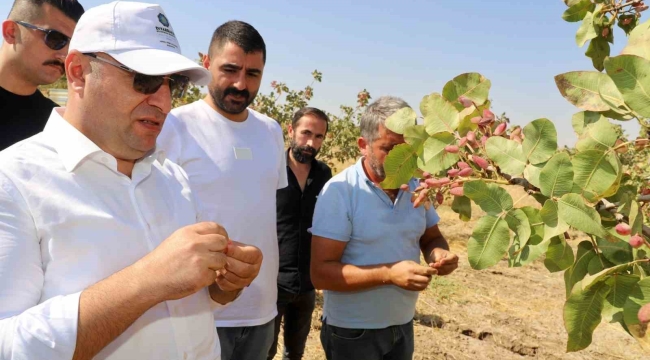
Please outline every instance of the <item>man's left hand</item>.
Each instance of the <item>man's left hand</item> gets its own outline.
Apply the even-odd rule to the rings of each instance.
[[[230,292],[241,289],[251,284],[258,274],[262,263],[263,256],[261,250],[254,246],[244,244],[233,241],[228,246],[226,251],[227,259],[226,264],[223,270],[217,272],[216,283],[221,290]]]
[[[438,276],[447,275],[453,272],[458,266],[458,256],[452,253],[447,250],[440,248],[435,248],[432,253],[433,262],[428,265],[438,270]]]

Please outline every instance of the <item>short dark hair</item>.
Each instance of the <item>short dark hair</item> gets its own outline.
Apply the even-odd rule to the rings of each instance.
[[[261,51],[263,55],[263,61],[266,62],[266,48],[264,40],[257,30],[251,25],[241,21],[231,20],[218,27],[213,34],[210,44],[209,55],[212,55],[214,50],[220,49],[228,42],[232,42],[241,48],[246,54]]]
[[[317,108],[311,107],[303,107],[294,114],[292,120],[292,127],[295,129],[299,121],[302,117],[310,115],[315,117],[326,122],[326,133],[329,126],[329,118],[326,113],[321,110]]]
[[[32,21],[39,18],[42,14],[42,8],[43,4],[47,4],[59,10],[72,20],[76,21],[77,23],[84,12],[83,6],[76,0],[15,0],[9,14],[9,19],[16,21]]]

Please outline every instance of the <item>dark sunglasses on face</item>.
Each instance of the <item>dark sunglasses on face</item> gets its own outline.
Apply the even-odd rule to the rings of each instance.
[[[70,38],[57,30],[41,28],[31,24],[21,21],[16,21],[16,23],[20,25],[31,29],[38,30],[45,33],[44,42],[50,49],[55,50],[60,50],[64,48],[69,42]]]
[[[133,89],[138,92],[147,95],[156,93],[164,83],[166,79],[168,81],[172,98],[182,98],[188,86],[190,81],[188,77],[183,75],[175,74],[165,76],[161,75],[147,75],[139,73],[123,65],[98,56],[94,53],[84,53],[84,55],[91,57],[97,60],[116,67],[128,72],[135,74],[133,82]]]

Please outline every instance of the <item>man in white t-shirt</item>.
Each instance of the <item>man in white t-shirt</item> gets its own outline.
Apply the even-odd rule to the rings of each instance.
[[[256,246],[262,251],[264,258],[259,275],[229,307],[215,309],[214,314],[224,360],[265,360],[273,340],[279,260],[276,226],[276,190],[287,186],[285,153],[281,127],[276,121],[249,108],[259,89],[266,57],[266,49],[262,37],[251,25],[238,21],[230,21],[217,28],[213,35],[208,53],[203,60],[203,66],[212,72],[212,80],[208,87],[209,93],[205,98],[172,111],[159,138],[159,143],[170,159],[183,167],[187,174],[196,197],[200,213],[204,220],[215,221],[226,227],[231,238]]]

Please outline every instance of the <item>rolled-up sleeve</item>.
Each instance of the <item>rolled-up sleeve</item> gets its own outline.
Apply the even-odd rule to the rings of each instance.
[[[80,293],[55,297],[39,304],[44,279],[38,234],[25,200],[10,180],[0,172],[0,360],[41,359],[55,360],[72,358],[76,343]]]

